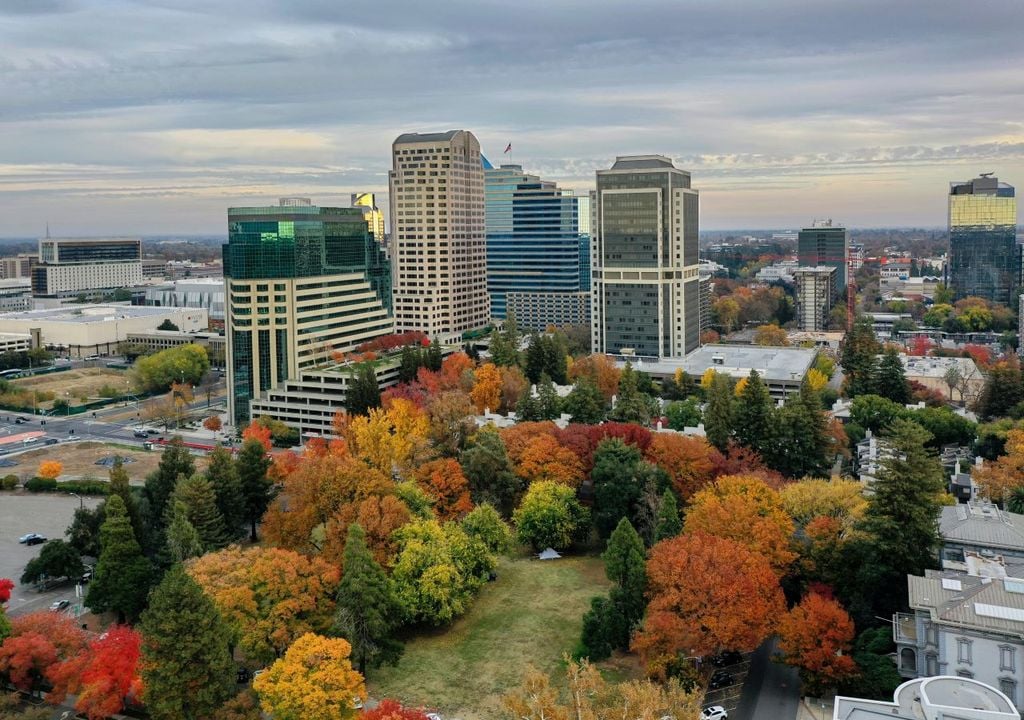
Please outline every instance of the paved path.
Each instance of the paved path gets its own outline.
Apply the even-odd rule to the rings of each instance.
[[[738,720],[796,720],[800,698],[800,683],[797,671],[793,668],[772,661],[771,657],[775,647],[775,638],[765,642],[753,655],[749,671],[736,713],[730,715],[730,720],[734,717]]]

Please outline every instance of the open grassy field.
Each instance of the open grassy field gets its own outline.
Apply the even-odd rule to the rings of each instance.
[[[78,405],[82,396],[92,399],[99,397],[101,390],[105,385],[122,393],[127,390],[126,382],[129,378],[125,371],[95,367],[77,369],[20,379],[13,381],[14,386],[23,389],[54,393],[55,399],[63,399],[67,396],[72,405]]]
[[[396,697],[411,705],[440,710],[444,716],[466,720],[481,720],[499,717],[501,695],[520,684],[526,667],[531,664],[561,681],[563,653],[571,652],[580,634],[581,621],[592,596],[606,592],[609,587],[601,560],[596,557],[568,557],[553,561],[540,561],[533,559],[502,559],[498,569],[498,580],[485,587],[469,612],[451,626],[409,640],[399,665],[370,671],[369,692],[374,698]]]
[[[107,479],[109,472],[108,468],[95,464],[98,459],[113,455],[134,458],[134,462],[125,465],[131,481],[141,483],[148,474],[157,468],[161,455],[160,450],[146,451],[131,449],[126,446],[113,446],[108,444],[89,441],[42,448],[35,451],[20,454],[12,458],[18,462],[17,466],[3,470],[0,474],[13,473],[19,475],[32,475],[42,461],[56,459],[63,463],[64,468],[60,479],[77,479],[89,477],[97,479]],[[194,457],[197,470],[205,467],[205,458]]]

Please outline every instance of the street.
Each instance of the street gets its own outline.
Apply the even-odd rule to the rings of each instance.
[[[746,683],[743,688],[738,707],[735,713],[730,713],[730,720],[793,720],[797,717],[800,695],[800,681],[796,669],[770,660],[777,641],[773,638],[764,643],[752,655]]]

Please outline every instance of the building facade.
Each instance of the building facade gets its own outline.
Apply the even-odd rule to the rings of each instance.
[[[796,293],[796,313],[799,331],[822,332],[828,328],[833,301],[836,296],[836,270],[833,266],[800,267],[793,274]]]
[[[813,267],[828,266],[836,269],[835,284],[835,296],[845,292],[848,283],[847,266],[849,255],[849,234],[846,228],[834,225],[831,219],[800,230],[798,236],[798,262],[801,267]]]
[[[69,297],[100,290],[114,290],[141,283],[143,278],[141,256],[141,240],[137,238],[108,238],[74,239],[45,238],[39,241],[39,263],[32,268],[32,288],[34,296],[53,298]]]
[[[650,155],[618,157],[610,170],[597,171],[596,214],[596,241],[592,247],[592,346],[594,352],[658,358],[681,357],[699,346],[700,322],[700,303],[698,281],[698,193],[691,188],[690,173],[677,169],[668,157]]]
[[[393,166],[389,176],[392,232],[390,241],[395,326],[398,331],[420,331],[443,343],[461,341],[464,334],[473,334],[486,328],[490,320],[490,306],[487,288],[487,251],[485,225],[484,173],[479,143],[472,133],[461,129],[440,133],[408,133],[397,137],[392,148]]]
[[[384,214],[378,207],[376,203],[376,197],[374,193],[366,192],[351,194],[351,203],[352,207],[361,209],[368,224],[371,233],[380,246],[385,248],[386,240]]]
[[[573,315],[578,318],[581,305],[577,297],[581,289],[580,234],[578,228],[578,199],[569,191],[559,189],[555,184],[524,173],[519,165],[504,165],[494,169],[485,161],[485,198],[487,249],[487,278],[492,318],[503,319],[507,316],[507,295],[515,293],[520,304],[527,303],[536,311],[529,313],[534,320],[529,323],[516,311],[515,316],[519,323],[533,329],[541,329],[552,324],[565,324],[563,317]],[[561,293],[566,295],[567,310],[546,318],[539,312],[545,307],[558,306]]]
[[[533,330],[542,331],[550,326],[561,327],[568,325],[589,325],[591,316],[590,293],[582,291],[570,292],[507,292],[507,311],[513,314],[519,327]]]
[[[0,280],[0,312],[24,311],[32,309],[32,297],[31,284],[29,278],[17,278]]]
[[[948,199],[949,257],[947,269],[949,287],[953,290],[956,300],[972,295],[1011,306],[1020,285],[1021,267],[1021,251],[1016,242],[1017,211],[1014,187],[987,173],[971,181],[951,183]]]
[[[38,262],[39,256],[35,254],[19,253],[17,256],[0,258],[0,278],[4,279],[31,278],[32,269]]]
[[[394,331],[388,311],[391,297],[390,274],[387,262],[358,209],[321,207],[289,200],[280,206],[229,208],[229,240],[223,251],[228,300],[226,321],[229,413],[237,425],[249,421],[249,402],[307,368],[329,361],[334,352],[347,352],[366,341]]]
[[[223,327],[226,315],[225,304],[224,278],[192,278],[174,281],[145,288],[144,305],[156,307],[201,307],[207,309],[212,327]]]

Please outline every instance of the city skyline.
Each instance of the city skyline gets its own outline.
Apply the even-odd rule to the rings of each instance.
[[[352,192],[376,192],[385,207],[390,143],[401,132],[467,129],[476,135],[492,164],[510,159],[501,152],[511,142],[511,161],[568,189],[593,189],[595,172],[621,155],[655,153],[670,156],[700,187],[704,230],[800,226],[815,218],[832,217],[852,228],[891,226],[944,227],[948,184],[990,171],[1016,185],[1024,175],[1024,102],[1018,70],[1024,57],[1017,30],[1024,22],[1024,6],[1011,0],[993,0],[982,11],[944,0],[906,3],[686,2],[659,0],[638,4],[524,2],[510,8],[455,0],[440,6],[394,3],[346,7],[315,1],[288,4],[105,2],[0,0],[4,42],[0,47],[0,92],[11,99],[0,121],[0,236],[42,237],[47,221],[55,235],[190,234],[224,233],[225,207],[264,204],[280,196],[312,196],[325,205],[346,205]]]

